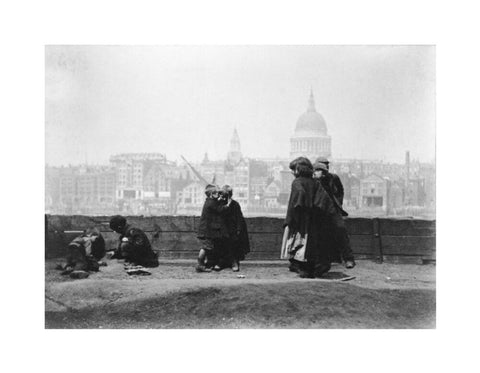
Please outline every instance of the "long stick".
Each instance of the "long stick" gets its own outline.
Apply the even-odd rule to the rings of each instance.
[[[193,173],[197,176],[197,178],[201,181],[206,185],[210,184],[209,183],[206,179],[204,179],[200,173],[182,156],[184,155],[181,155],[181,157],[187,164],[191,169]]]

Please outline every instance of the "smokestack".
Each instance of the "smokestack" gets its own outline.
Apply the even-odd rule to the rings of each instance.
[[[408,184],[410,176],[410,155],[409,151],[406,151],[405,163],[406,167],[406,180],[407,184]]]

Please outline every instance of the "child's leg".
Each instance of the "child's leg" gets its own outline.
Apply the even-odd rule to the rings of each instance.
[[[211,268],[215,267],[218,263],[218,258],[216,254],[213,250],[209,250],[211,251],[206,251],[206,260],[205,264],[206,268]]]
[[[199,266],[204,266],[205,264],[206,254],[206,250],[202,248],[201,248],[199,252],[199,254],[197,260]]]
[[[198,259],[197,257],[197,262],[196,271],[199,272],[209,272],[212,270],[205,267],[205,262],[210,251],[210,247],[212,246],[211,240],[207,239],[203,240],[202,241],[202,246],[199,252]]]

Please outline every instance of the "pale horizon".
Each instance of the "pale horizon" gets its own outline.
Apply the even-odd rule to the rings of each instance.
[[[206,151],[212,160],[225,159],[234,128],[238,130],[243,156],[250,158],[289,158],[290,142],[298,117],[306,110],[309,93],[313,90],[317,111],[324,117],[332,143],[332,159],[378,160],[389,163],[404,163],[406,150],[412,159],[430,163],[435,163],[435,48],[431,46],[162,46],[155,47],[124,46],[46,46],[46,163],[51,166],[89,164],[108,164],[111,154],[156,152],[165,154],[168,160],[181,161],[181,154],[194,163],[201,161]]]

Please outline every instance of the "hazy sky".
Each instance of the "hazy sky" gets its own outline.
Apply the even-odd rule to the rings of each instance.
[[[225,159],[234,126],[239,132],[243,155],[250,157],[289,157],[289,140],[299,116],[306,111],[310,88],[314,93],[317,111],[325,118],[332,141],[333,158],[356,158],[403,162],[406,150],[410,150],[411,156],[427,162],[435,159],[435,49],[427,46],[231,46],[47,46],[46,51],[46,162],[51,165],[90,163],[108,163],[109,155],[122,152],[164,152],[170,160],[178,160],[182,154],[191,161],[200,161],[206,151],[211,159]]]

